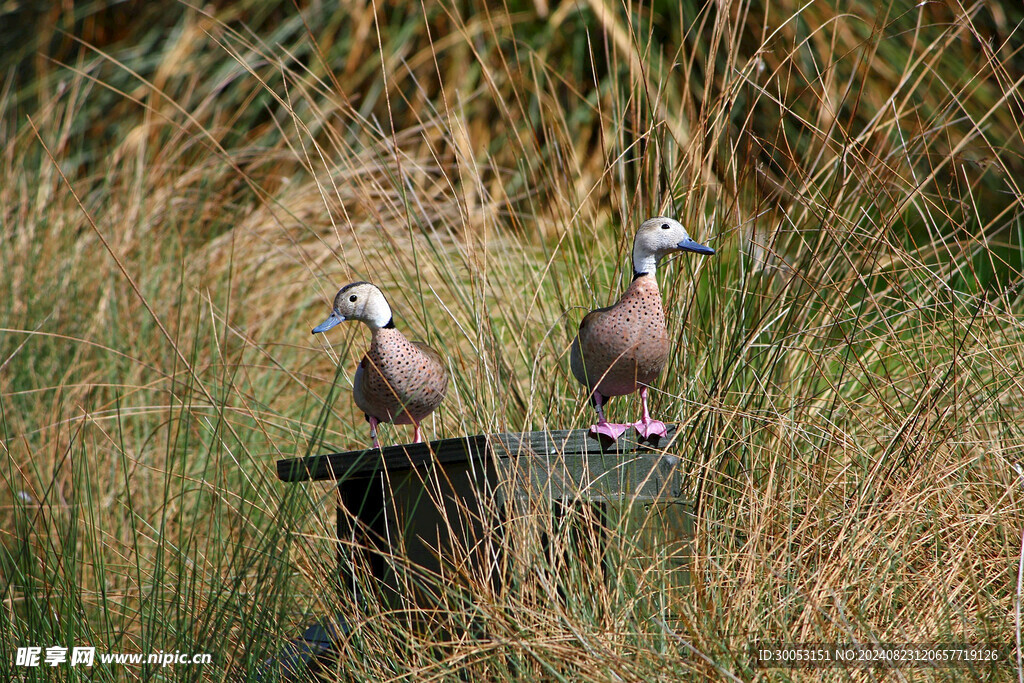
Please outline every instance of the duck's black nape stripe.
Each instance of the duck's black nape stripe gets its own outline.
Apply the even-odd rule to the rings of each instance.
[[[640,277],[649,274],[645,272],[640,272],[634,271],[633,277],[633,281],[634,281]]]
[[[354,287],[361,285],[366,285],[368,284],[372,286],[372,283],[364,281],[358,281],[350,283],[342,288],[339,292],[340,294]]]
[[[389,320],[383,327],[387,329],[391,329],[395,328],[394,320],[393,319],[393,315]]]

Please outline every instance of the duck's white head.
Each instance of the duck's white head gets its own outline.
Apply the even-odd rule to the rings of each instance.
[[[659,260],[663,257],[675,252],[687,251],[705,255],[715,255],[715,250],[693,240],[682,225],[674,219],[665,217],[655,217],[645,221],[640,227],[635,236],[632,255],[634,275],[645,274],[654,274]]]
[[[366,282],[354,282],[343,287],[336,295],[331,313],[327,319],[311,331],[315,334],[324,332],[346,320],[362,321],[372,329],[394,327],[392,312],[390,307],[381,291],[373,284]]]

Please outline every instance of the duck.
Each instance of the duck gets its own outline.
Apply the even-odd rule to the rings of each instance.
[[[671,218],[660,216],[643,221],[636,233],[632,253],[633,280],[615,304],[589,312],[582,320],[570,350],[570,365],[573,376],[585,386],[599,421],[588,430],[594,437],[616,440],[632,425],[642,440],[667,436],[666,424],[652,418],[648,406],[648,389],[661,373],[668,359],[670,348],[661,296],[656,279],[657,265],[664,256],[679,252],[689,252],[707,256],[715,255],[715,250],[692,239],[682,224]],[[606,420],[603,409],[608,397],[632,394],[639,390],[642,404],[641,419],[631,425],[610,423]]]
[[[330,315],[312,330],[313,334],[324,333],[344,321],[360,321],[371,329],[371,342],[356,371],[353,382],[353,396],[356,406],[363,411],[370,426],[370,433],[374,448],[380,448],[377,431],[378,424],[414,425],[413,443],[422,443],[421,422],[441,404],[446,394],[449,382],[448,373],[440,354],[424,343],[409,340],[396,328],[391,308],[381,290],[370,282],[359,281],[345,285],[336,294]]]

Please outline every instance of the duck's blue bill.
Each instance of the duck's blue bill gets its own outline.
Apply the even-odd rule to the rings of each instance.
[[[716,253],[714,249],[710,247],[701,244],[692,239],[688,238],[678,242],[677,248],[683,251],[687,251],[709,256]]]
[[[325,332],[345,320],[344,316],[342,316],[334,312],[332,312],[330,316],[323,322],[311,330],[313,334]]]

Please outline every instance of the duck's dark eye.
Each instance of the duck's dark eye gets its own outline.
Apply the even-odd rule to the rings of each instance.
[[[670,225],[667,223],[665,223],[661,225],[661,229],[666,230],[670,229]]]
[[[350,302],[354,302],[357,301],[357,295],[351,295],[349,298]]]

